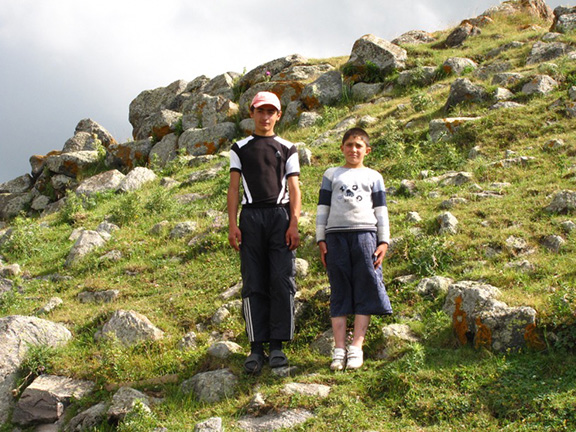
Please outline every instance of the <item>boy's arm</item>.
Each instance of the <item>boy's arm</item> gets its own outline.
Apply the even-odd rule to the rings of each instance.
[[[285,236],[287,244],[290,250],[294,250],[300,245],[300,238],[298,228],[298,221],[301,210],[301,193],[299,183],[299,177],[295,175],[287,177],[287,181],[289,190],[290,204],[290,220],[288,229]]]
[[[228,237],[229,243],[235,250],[239,251],[241,240],[241,232],[237,223],[237,219],[239,204],[239,191],[241,174],[237,171],[230,171],[230,179],[227,197],[227,205],[229,224],[229,232]]]

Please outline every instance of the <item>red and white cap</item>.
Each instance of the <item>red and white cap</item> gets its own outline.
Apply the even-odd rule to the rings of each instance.
[[[281,111],[281,104],[279,99],[277,95],[271,92],[262,91],[257,93],[254,97],[252,101],[250,106],[256,108],[265,105],[271,105],[275,107],[279,111]]]

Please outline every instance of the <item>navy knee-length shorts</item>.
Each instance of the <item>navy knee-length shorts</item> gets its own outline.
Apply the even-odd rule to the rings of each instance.
[[[388,315],[392,313],[392,308],[382,277],[382,269],[380,265],[376,270],[373,264],[375,251],[377,246],[376,233],[363,231],[330,233],[326,235],[327,253],[326,257],[328,278],[331,286],[330,309],[331,317],[336,317],[354,314],[367,315]]]

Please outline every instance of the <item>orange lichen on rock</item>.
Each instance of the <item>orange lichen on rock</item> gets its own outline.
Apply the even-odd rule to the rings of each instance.
[[[540,336],[537,330],[537,327],[535,323],[531,323],[526,326],[524,335],[524,339],[529,347],[538,350],[542,350],[546,349],[546,345]]]
[[[467,318],[466,312],[461,309],[462,302],[463,300],[461,296],[457,296],[455,300],[455,309],[453,315],[453,327],[457,337],[460,343],[464,345],[467,344],[467,338],[468,326],[466,316]]]
[[[476,318],[475,325],[476,323],[476,332],[475,336],[474,341],[475,348],[484,347],[490,349],[492,345],[492,332],[490,328],[483,324],[480,318]]]

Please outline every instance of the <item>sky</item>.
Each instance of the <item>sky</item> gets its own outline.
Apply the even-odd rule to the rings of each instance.
[[[315,59],[349,55],[355,41],[368,32],[389,41],[410,30],[438,31],[456,26],[464,19],[474,17],[501,2],[497,0],[289,0],[282,1],[222,0],[0,0],[0,183],[30,172],[29,156],[62,149],[66,140],[72,137],[77,123],[84,118],[91,118],[105,128],[121,143],[131,139],[132,127],[128,121],[129,103],[143,91],[166,86],[179,79],[190,81],[202,74],[211,78],[228,71],[243,73],[271,60],[293,54]],[[570,5],[571,0],[547,0],[548,6]]]

